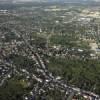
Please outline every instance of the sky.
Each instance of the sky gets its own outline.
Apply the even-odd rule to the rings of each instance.
[[[15,0],[18,1],[37,1],[35,0]],[[100,0],[91,0],[94,1],[100,1]],[[10,0],[8,0],[8,1],[9,1]],[[41,0],[41,1],[42,1],[43,0]],[[57,0],[57,1],[58,1],[59,0]],[[75,0],[73,0],[73,1],[74,1]],[[88,1],[89,0],[87,0],[87,1]]]
[[[16,1],[38,1],[38,0],[16,0]],[[89,0],[89,1],[100,1],[100,0]],[[82,1],[88,1],[88,0],[82,0]],[[71,0],[71,1],[75,1],[75,0]],[[50,0],[50,1],[52,1]],[[42,0],[41,1],[42,1]],[[58,1],[58,0],[57,1]],[[62,1],[62,0],[61,0]],[[67,0],[66,0],[67,1]],[[80,0],[81,1],[81,0]]]
[[[42,1],[42,0],[0,0],[0,1],[17,1],[17,2],[22,1],[23,2],[25,1],[25,2],[28,2],[28,1]],[[100,1],[100,0],[82,0],[82,1],[97,1],[97,2]],[[71,1],[76,1],[76,0],[71,0]],[[67,1],[67,0],[64,0],[64,1]],[[58,0],[55,1],[58,1]],[[60,1],[63,1],[63,0]],[[47,0],[47,1],[49,1]],[[46,1],[46,0],[45,0]],[[50,0],[51,1],[51,0]],[[81,0],[80,0],[81,1]]]

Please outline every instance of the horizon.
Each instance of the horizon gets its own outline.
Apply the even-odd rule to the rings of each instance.
[[[43,1],[48,2],[100,2],[100,0],[0,0],[0,2],[43,2],[41,1],[45,2]]]

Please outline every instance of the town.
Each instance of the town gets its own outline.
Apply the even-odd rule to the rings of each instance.
[[[45,3],[41,4],[39,3],[33,4],[18,4],[14,7],[8,8],[10,9],[0,7],[0,100],[100,100],[100,11],[100,7],[98,6],[84,5],[80,4],[80,5],[73,4]]]

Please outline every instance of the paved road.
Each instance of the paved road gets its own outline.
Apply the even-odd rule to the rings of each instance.
[[[47,80],[55,86],[55,85],[59,87],[57,88],[63,88],[61,89],[65,90],[69,92],[70,91],[74,92],[79,93],[82,95],[86,94],[90,96],[95,98],[95,100],[100,100],[100,99],[99,95],[97,95],[91,92],[83,90],[79,88],[75,87],[67,86],[68,85],[56,79],[52,74],[53,73],[50,73],[47,69],[47,68],[44,63],[42,59],[39,54],[35,51],[34,50],[34,49],[28,42],[25,38],[26,37],[22,36],[21,32],[17,31],[16,29],[12,29],[10,28],[12,32],[13,32],[18,36],[22,37],[23,40],[26,45],[30,50],[35,58],[37,63],[38,63],[41,69],[42,69],[45,76],[46,77],[47,77],[46,81]],[[38,82],[39,81],[42,79],[40,79],[35,76],[35,80],[36,78]],[[6,76],[2,82],[2,84],[3,84],[7,77]]]

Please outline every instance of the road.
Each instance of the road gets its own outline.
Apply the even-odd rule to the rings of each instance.
[[[69,86],[61,81],[57,80],[52,74],[52,73],[48,71],[47,67],[44,63],[41,57],[36,50],[32,47],[21,33],[20,31],[13,28],[12,30],[11,28],[9,29],[17,35],[15,36],[20,36],[23,40],[26,45],[30,50],[32,52],[32,56],[34,56],[37,63],[38,63],[39,67],[39,69],[41,69],[43,71],[42,74],[45,75],[45,82],[41,80],[44,80],[37,77],[34,75],[33,76],[36,80],[40,82],[41,83],[42,81],[44,85],[45,84],[49,83],[50,87],[55,87],[55,86],[62,90],[63,90],[69,93],[70,91],[76,93],[76,94],[80,94],[84,96],[84,94],[88,95],[88,96],[96,98],[94,99],[96,100],[100,100],[100,99],[99,95],[96,94],[89,91],[86,91],[76,87],[73,87]],[[2,85],[7,78],[7,76],[5,76],[0,85]]]

